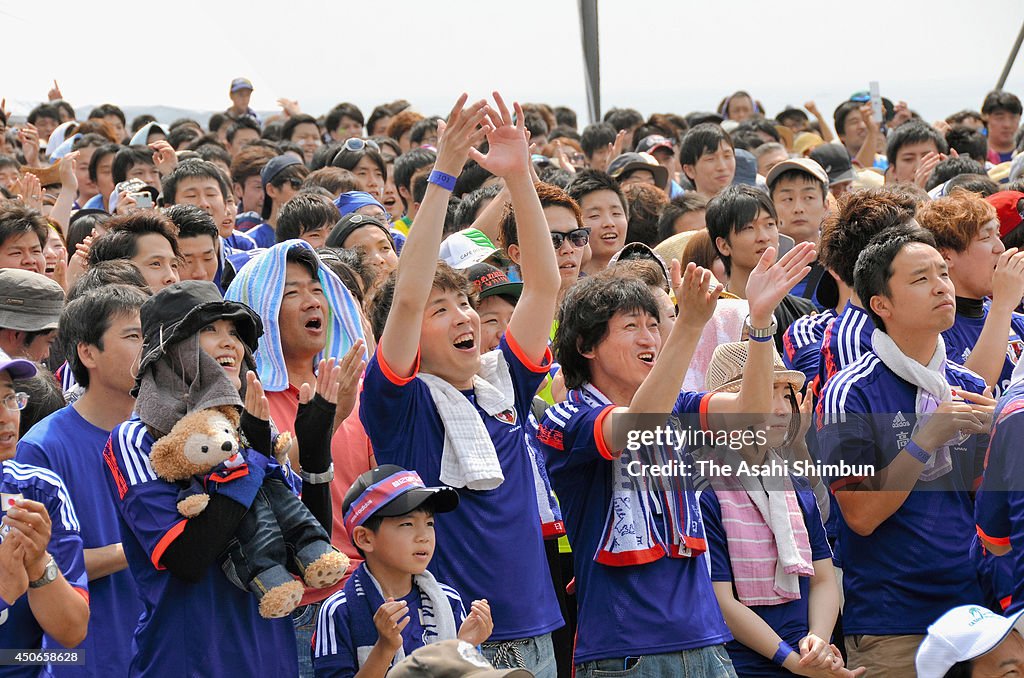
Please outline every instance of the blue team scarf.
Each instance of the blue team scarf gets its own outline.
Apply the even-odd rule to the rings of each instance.
[[[686,475],[665,479],[646,476],[634,476],[628,473],[629,462],[636,460],[644,464],[666,464],[678,458],[675,452],[662,446],[646,446],[635,452],[624,450],[617,460],[613,460],[612,494],[605,522],[601,543],[593,558],[597,563],[621,567],[646,564],[667,556],[673,558],[697,557],[707,549],[698,500],[690,479]],[[604,407],[613,403],[591,384],[584,384],[582,388],[569,391],[568,400],[574,404],[590,407]]]
[[[264,321],[265,333],[260,339],[258,349],[254,355],[259,377],[265,390],[272,392],[285,391],[289,385],[288,374],[281,344],[281,335],[278,319],[284,291],[288,251],[295,248],[314,249],[309,243],[299,239],[293,239],[278,244],[254,258],[239,271],[224,296],[228,300],[244,303],[254,309]],[[325,298],[324,316],[326,343],[325,350],[314,359],[317,363],[323,358],[341,358],[363,334],[357,302],[335,273],[320,262],[318,274]]]
[[[379,637],[372,617],[385,602],[379,585],[366,567],[365,563],[361,563],[352,575],[344,588],[349,615],[350,636],[355,647],[358,668],[363,666]],[[447,597],[432,574],[425,570],[421,575],[413,575],[414,589],[420,592],[419,622],[423,630],[422,645],[457,638],[456,621]],[[392,662],[396,663],[421,645],[405,648],[403,643]]]

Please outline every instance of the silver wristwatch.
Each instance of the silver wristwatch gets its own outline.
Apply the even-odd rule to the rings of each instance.
[[[44,573],[39,579],[29,582],[29,588],[41,588],[53,582],[57,579],[59,572],[57,565],[54,559],[51,555],[44,569]]]
[[[330,482],[334,477],[334,465],[332,461],[327,470],[321,473],[308,473],[301,470],[299,474],[304,483],[313,484],[322,484]]]
[[[750,322],[750,317],[748,313],[744,320],[744,328],[746,329],[748,337],[755,339],[755,340],[759,339],[763,340],[774,336],[778,328],[778,323],[773,314],[771,325],[767,328],[754,328]]]

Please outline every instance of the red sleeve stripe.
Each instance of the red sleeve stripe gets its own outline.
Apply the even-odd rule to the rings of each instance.
[[[183,519],[170,528],[159,541],[152,554],[151,560],[154,566],[158,570],[166,569],[159,563],[166,550],[171,544],[183,531],[187,524],[187,520]]]
[[[546,347],[540,364],[536,364],[526,356],[523,350],[511,333],[506,330],[505,337],[506,342],[513,353],[528,370],[537,373],[546,373],[552,362],[553,358],[550,347]]]
[[[1000,546],[1010,546],[1010,537],[1006,537],[998,538],[987,535],[980,526],[976,526],[977,534],[983,541]]]
[[[412,372],[408,377],[402,377],[396,374],[388,364],[384,358],[381,349],[382,344],[378,342],[376,352],[378,363],[384,376],[393,384],[397,386],[404,386],[413,380],[416,376],[418,372],[420,364],[420,352],[418,348]]]
[[[851,476],[845,478],[837,479],[830,484],[830,489],[834,492],[852,485],[860,483],[865,479],[861,476]]]
[[[597,417],[594,424],[594,436],[599,454],[606,459],[611,460],[617,459],[620,455],[621,451],[617,453],[611,449],[604,437],[603,428],[604,421],[612,412],[616,407],[613,405],[607,405],[604,409]]]
[[[701,399],[699,406],[699,419],[701,427],[704,431],[709,431],[711,430],[708,419],[708,412],[711,399],[714,393],[706,393]]]
[[[77,593],[83,597],[87,604],[90,602],[89,592],[85,589],[78,587],[72,585],[72,589]]]

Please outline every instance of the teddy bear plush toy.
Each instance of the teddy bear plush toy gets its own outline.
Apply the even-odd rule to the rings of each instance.
[[[282,480],[269,472],[228,550],[224,571],[258,596],[260,614],[268,619],[288,616],[299,603],[304,590],[303,583],[312,588],[326,588],[338,582],[349,566],[349,558],[332,547],[319,523]],[[234,407],[217,407],[190,412],[178,421],[168,433],[153,444],[149,459],[157,476],[181,486],[177,508],[184,517],[193,518],[201,514],[208,504],[210,492],[216,492],[216,487],[248,472],[238,433],[240,415]],[[290,433],[278,435],[274,443],[274,457],[282,464],[290,444]]]

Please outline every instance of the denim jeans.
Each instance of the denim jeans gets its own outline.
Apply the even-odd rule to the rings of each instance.
[[[306,566],[322,555],[332,550],[327,534],[310,512],[282,481],[269,477],[264,482],[250,507],[236,530],[235,538],[228,546],[226,559],[222,564],[225,573],[232,582],[244,589],[253,591],[260,597],[271,588],[292,581],[292,574],[301,575]]]
[[[515,640],[486,642],[481,645],[482,652],[486,659],[496,668],[502,669],[509,668],[525,668],[532,672],[536,678],[558,678],[554,650],[550,633],[539,636]]]
[[[314,674],[312,662],[312,637],[315,629],[319,611],[323,601],[319,601],[295,609],[292,614],[292,618],[298,651],[298,658],[299,678],[313,678]]]
[[[577,665],[576,670],[576,678],[716,678],[736,678],[735,672],[724,645],[715,645],[696,649],[670,653],[640,656],[638,661],[631,657],[628,663],[625,657],[596,660]]]

